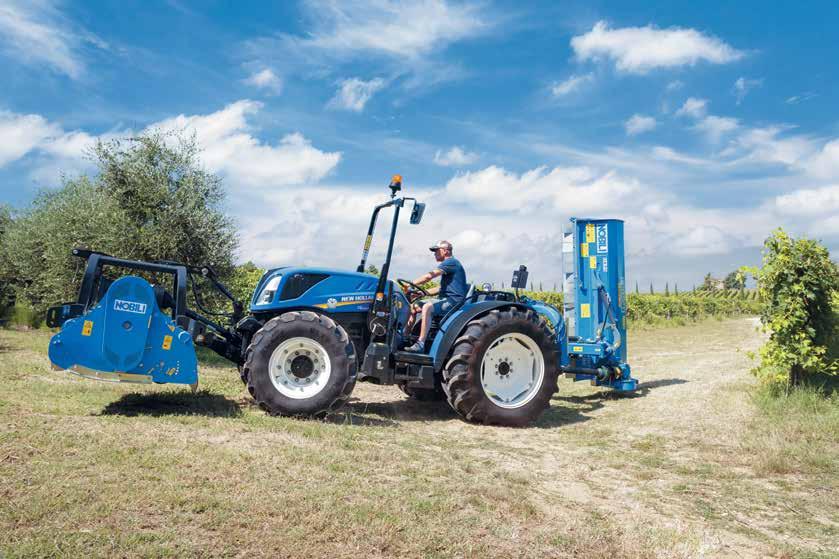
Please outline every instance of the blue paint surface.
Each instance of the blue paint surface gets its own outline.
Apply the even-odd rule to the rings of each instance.
[[[197,380],[197,360],[191,336],[158,308],[153,289],[146,280],[133,276],[126,276],[115,281],[100,302],[84,315],[66,322],[59,333],[52,337],[49,348],[49,357],[53,365],[62,369],[81,368],[80,375],[86,369],[108,373],[126,373],[138,375],[148,375],[153,382],[164,383],[194,384]]]

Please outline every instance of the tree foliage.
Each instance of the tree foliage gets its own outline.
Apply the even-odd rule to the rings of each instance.
[[[731,290],[737,289],[737,290],[745,288],[745,278],[741,271],[736,270],[731,272],[724,278],[723,283],[723,288]]]
[[[67,181],[58,189],[42,191],[8,231],[2,241],[16,289],[40,313],[49,305],[74,299],[84,262],[71,256],[70,252],[73,247],[87,248],[130,259],[179,261],[193,266],[210,265],[225,279],[233,270],[233,258],[238,239],[234,224],[220,209],[225,194],[220,179],[202,168],[198,160],[199,151],[195,138],[151,133],[129,140],[117,140],[96,144],[91,153],[99,171],[92,177],[83,176]]]
[[[241,265],[236,266],[228,281],[227,285],[236,298],[247,307],[250,301],[257,284],[266,271],[249,261]]]
[[[839,293],[839,268],[831,260],[827,249],[817,241],[804,238],[794,239],[779,228],[765,241],[762,268],[745,268],[756,276],[762,302],[761,317],[764,330],[769,334],[769,339],[759,350],[760,362],[754,371],[764,383],[781,386],[796,386],[808,375],[816,372],[839,373],[839,364],[829,355],[829,345],[838,321],[832,304]]]
[[[7,231],[13,226],[13,222],[11,210],[8,206],[0,205],[0,322],[5,318],[13,304],[14,298],[14,293],[12,287],[12,278],[11,261],[5,249],[5,244],[3,241]]]

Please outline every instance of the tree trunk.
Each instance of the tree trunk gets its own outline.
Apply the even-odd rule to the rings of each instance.
[[[790,386],[795,387],[799,385],[803,379],[804,371],[801,365],[796,364],[791,367],[790,372]]]

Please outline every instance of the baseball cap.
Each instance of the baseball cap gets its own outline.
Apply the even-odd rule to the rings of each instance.
[[[430,251],[434,252],[440,248],[446,248],[450,250],[453,248],[450,242],[445,240],[441,240],[434,245],[430,247],[429,248]]]

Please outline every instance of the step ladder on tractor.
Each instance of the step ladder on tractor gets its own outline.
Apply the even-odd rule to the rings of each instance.
[[[319,418],[341,407],[349,398],[357,381],[399,386],[408,396],[423,400],[445,400],[463,419],[486,424],[521,426],[534,422],[550,404],[560,374],[625,393],[637,389],[627,361],[623,226],[621,220],[572,218],[563,238],[564,309],[518,294],[527,284],[528,269],[522,265],[513,273],[512,292],[471,287],[464,301],[432,324],[424,354],[401,351],[416,340],[416,332],[408,329],[411,304],[429,294],[405,279],[389,280],[392,253],[401,210],[410,207],[410,224],[420,224],[426,204],[400,194],[402,178],[396,175],[390,185],[390,199],[374,208],[357,271],[287,266],[266,271],[256,287],[247,312],[210,268],[162,261],[148,262],[121,259],[88,250],[74,249],[73,254],[87,261],[78,301],[49,308],[46,324],[61,329],[51,340],[48,353],[53,367],[89,378],[119,382],[198,384],[198,368],[195,345],[205,346],[237,365],[243,382],[260,407],[273,414]],[[389,207],[393,212],[386,256],[378,278],[364,272],[379,213]],[[204,305],[207,298],[227,299],[233,310],[221,320]],[[132,270],[135,274],[116,278],[113,270]],[[201,286],[212,286],[212,294],[201,293]],[[187,304],[190,295],[195,309]]]

